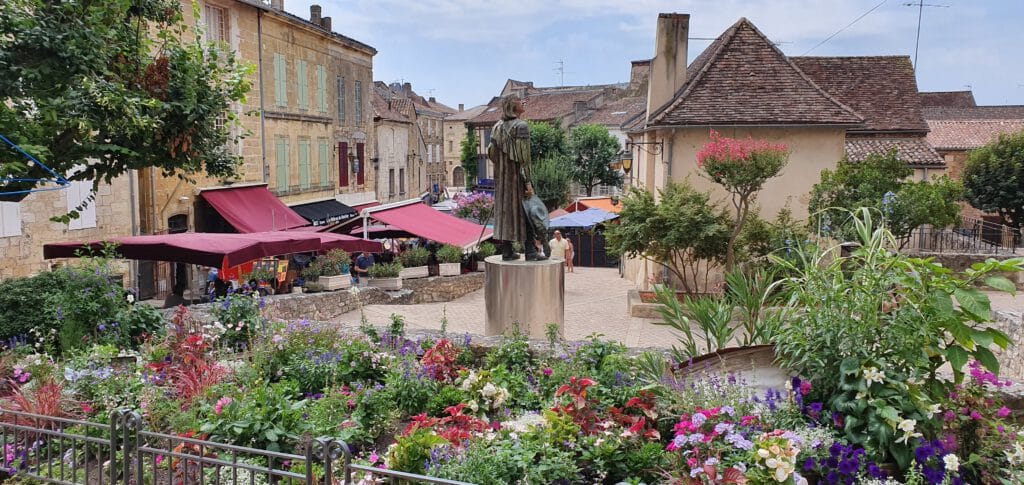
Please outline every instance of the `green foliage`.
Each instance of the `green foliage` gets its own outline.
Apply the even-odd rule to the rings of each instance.
[[[573,162],[572,178],[585,189],[587,196],[591,196],[595,185],[606,185],[618,187],[622,187],[622,175],[617,171],[611,168],[611,164],[617,161],[621,147],[618,140],[613,136],[609,134],[607,128],[601,125],[584,124],[574,127],[569,138],[569,147],[570,157]]]
[[[701,355],[717,351],[725,347],[732,338],[735,329],[731,324],[733,306],[722,298],[703,296],[687,296],[685,302],[680,302],[675,292],[665,286],[656,289],[659,306],[658,310],[663,320],[655,324],[669,326],[678,332],[677,338],[682,347],[672,346],[674,357],[677,361],[685,361]],[[702,335],[694,333],[694,327],[701,331]]]
[[[923,224],[945,227],[957,222],[959,217],[959,207],[956,203],[961,197],[962,189],[958,183],[945,177],[933,181],[909,182],[908,178],[913,175],[913,170],[893,150],[885,155],[871,155],[865,160],[860,162],[840,161],[835,171],[823,170],[821,176],[821,181],[812,188],[809,205],[814,224],[820,233],[832,235],[844,240],[853,240],[857,237],[855,224],[851,217],[852,211],[858,208],[865,207],[876,210],[884,218],[874,220],[877,225],[885,224],[901,242],[905,242],[913,230]]]
[[[998,139],[981,148],[971,152],[965,165],[961,178],[964,184],[966,200],[973,206],[986,212],[994,212],[1000,214],[1006,224],[1019,229],[1024,221],[1024,164],[1024,131],[1018,133],[1001,135]]]
[[[466,178],[466,187],[475,184],[479,172],[478,161],[479,140],[476,136],[475,130],[471,127],[467,125],[467,133],[460,145],[460,163],[465,172]]]
[[[773,274],[763,269],[755,269],[748,273],[734,271],[726,275],[727,292],[726,297],[733,307],[730,312],[739,311],[740,323],[743,331],[739,339],[739,345],[744,346],[761,344],[770,342],[768,319],[765,314],[764,308],[774,306],[777,301],[776,294],[770,291],[770,286],[773,281]]]
[[[430,255],[430,251],[424,247],[410,247],[398,255],[401,262],[402,267],[407,268],[426,266]]]
[[[484,242],[479,245],[477,252],[478,257],[482,260],[490,256],[496,255],[496,248],[494,244],[489,242]]]
[[[265,303],[264,299],[257,293],[232,292],[227,295],[218,299],[212,304],[210,311],[219,324],[217,328],[220,332],[218,343],[223,347],[234,349],[243,344],[247,344],[252,338],[262,332],[266,323],[261,310]]]
[[[294,380],[300,392],[309,394],[320,393],[332,386],[360,382],[375,382],[383,378],[385,370],[370,344],[362,339],[346,339],[338,342],[326,351],[309,350],[303,353],[293,353],[283,368],[282,378]]]
[[[437,382],[425,374],[421,366],[415,360],[403,359],[400,364],[392,369],[384,379],[384,384],[389,393],[393,395],[398,409],[404,416],[412,416],[428,411],[430,401],[438,390]]]
[[[27,337],[31,329],[38,329],[46,333],[51,329],[55,331],[58,327],[54,312],[47,307],[48,296],[63,291],[66,280],[63,273],[59,271],[42,272],[32,277],[13,278],[0,282],[0,339],[6,340],[16,337]]]
[[[527,120],[530,132],[531,160],[538,161],[548,159],[558,159],[563,158],[570,153],[565,131],[561,127],[560,121],[556,121],[554,124]]]
[[[437,447],[448,444],[447,440],[435,433],[431,429],[421,428],[409,434],[398,438],[395,445],[388,453],[388,463],[390,468],[397,470],[421,475],[426,473],[426,464],[431,456],[431,451]]]
[[[425,412],[430,416],[441,416],[445,414],[445,409],[451,406],[454,406],[462,402],[468,402],[471,398],[467,393],[458,387],[453,385],[445,385],[432,394],[427,402]]]
[[[403,267],[402,263],[396,261],[391,263],[384,263],[378,262],[374,264],[368,269],[368,273],[371,278],[398,278]]]
[[[530,368],[532,363],[532,357],[527,336],[521,332],[518,326],[515,326],[512,332],[503,336],[501,344],[487,354],[486,361],[486,367],[490,369],[503,368],[516,371],[524,371]]]
[[[55,170],[75,180],[94,182],[93,188],[133,169],[156,167],[166,174],[192,175],[203,172],[216,178],[234,175],[240,160],[233,152],[233,129],[237,121],[230,105],[243,101],[250,88],[252,66],[240,64],[232,49],[182,39],[185,34],[202,40],[204,36],[186,32],[179,2],[170,0],[74,2],[45,2],[37,0],[12,0],[0,12],[0,86],[6,102],[0,105],[0,131]],[[24,162],[15,151],[0,149],[0,166]],[[20,177],[49,177],[37,166],[18,171]],[[6,184],[8,190],[32,189],[36,182]],[[84,204],[59,220],[76,218]],[[218,123],[225,116],[229,123]]]
[[[244,395],[237,395],[217,413],[216,409],[208,408],[210,414],[200,428],[201,433],[209,433],[209,439],[218,442],[272,451],[294,452],[299,438],[305,429],[307,421],[302,414],[307,403],[303,400],[293,400],[297,390],[287,381],[266,386],[259,386],[250,390]]]
[[[684,290],[691,293],[699,290],[698,282],[709,271],[723,262],[732,224],[727,214],[710,202],[710,196],[693,188],[688,182],[677,183],[671,182],[661,193],[660,201],[656,203],[652,194],[644,189],[633,189],[622,201],[622,209],[619,215],[619,223],[606,228],[606,245],[609,252],[617,256],[640,257],[667,267],[680,282]]]
[[[463,253],[462,249],[456,246],[446,244],[436,251],[436,257],[440,263],[460,263],[462,259]]]
[[[532,184],[535,192],[549,211],[562,207],[569,201],[569,196],[572,179],[572,164],[568,158],[564,156],[540,159],[535,159],[531,168]]]
[[[111,272],[108,259],[88,266],[70,266],[53,271],[55,278],[43,277],[56,285],[45,296],[44,304],[35,311],[44,310],[51,321],[40,327],[34,327],[31,332],[34,341],[42,344],[42,348],[58,352],[85,347],[90,343],[101,340],[101,336],[128,307],[125,290],[110,280]]]

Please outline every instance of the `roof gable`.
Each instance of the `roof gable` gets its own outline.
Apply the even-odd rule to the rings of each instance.
[[[863,120],[857,113],[820,88],[803,73],[748,20],[742,17],[698,56],[688,68],[686,81],[669,104],[652,113],[649,125],[778,124],[834,124],[843,125],[860,124]]]
[[[977,106],[973,93],[973,91],[966,91],[927,92],[919,93],[922,107],[968,108]]]
[[[540,121],[553,121],[557,119],[567,117],[574,114],[575,102],[589,102],[601,94],[602,89],[583,89],[558,92],[543,92],[527,95],[525,99],[525,109],[520,118],[525,120]],[[495,98],[481,114],[470,120],[471,124],[493,124],[501,119],[500,98]]]
[[[922,116],[914,69],[908,56],[856,56],[852,57],[790,57],[792,62],[826,92],[854,110],[865,119],[865,127],[850,130],[851,132],[874,131],[911,131],[926,132],[928,127]]]

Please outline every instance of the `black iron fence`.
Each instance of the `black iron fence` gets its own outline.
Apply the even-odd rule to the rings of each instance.
[[[904,245],[904,249],[914,249],[925,252],[991,254],[1014,254],[1022,245],[1021,232],[1011,227],[979,219],[964,218],[961,224],[955,228],[939,229],[927,226],[920,227],[914,230]]]
[[[22,475],[47,483],[71,485],[211,485],[230,484],[266,485],[344,485],[358,483],[427,483],[447,485],[470,485],[465,483],[406,473],[352,463],[349,448],[343,441],[330,438],[309,439],[301,455],[248,448],[206,441],[194,437],[163,434],[145,430],[142,417],[136,412],[126,410],[113,413],[108,424],[85,421],[0,409],[0,440],[3,469],[8,475]]]

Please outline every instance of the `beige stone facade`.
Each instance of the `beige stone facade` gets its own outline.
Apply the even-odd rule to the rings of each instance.
[[[483,112],[488,106],[482,105],[466,110],[460,103],[458,111],[446,117],[443,124],[444,164],[448,187],[452,189],[460,189],[466,187],[465,172],[461,166],[461,146],[468,134],[467,121]]]

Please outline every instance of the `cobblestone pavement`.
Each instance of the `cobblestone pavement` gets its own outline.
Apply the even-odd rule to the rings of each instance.
[[[671,347],[677,340],[672,329],[666,326],[653,324],[653,320],[630,317],[627,313],[626,292],[634,286],[629,281],[619,277],[618,269],[577,267],[574,273],[566,273],[565,296],[565,337],[569,340],[583,340],[594,332],[632,347]],[[368,320],[374,326],[384,326],[389,322],[391,313],[405,316],[407,326],[412,329],[440,329],[442,316],[447,315],[449,332],[483,334],[485,314],[483,289],[450,302],[409,305],[370,305],[363,309]],[[1024,311],[1024,293],[1013,296],[999,292],[987,292],[991,299],[993,310],[1007,310]],[[360,313],[355,310],[332,321],[349,326],[359,325]]]
[[[669,327],[653,324],[651,320],[629,317],[627,313],[626,292],[634,286],[629,281],[619,277],[618,269],[612,268],[595,268],[577,267],[573,273],[565,273],[565,337],[569,340],[581,340],[593,333],[603,334],[605,338],[619,341],[630,347],[669,347],[677,341]],[[483,334],[485,316],[484,293],[482,289],[450,302],[409,305],[371,305],[364,308],[368,321],[375,326],[387,325],[391,314],[396,313],[405,317],[407,327],[421,329],[440,329],[442,316],[447,315],[449,332],[468,332],[476,334]],[[348,313],[333,321],[346,325],[358,325],[361,314],[357,311]]]

